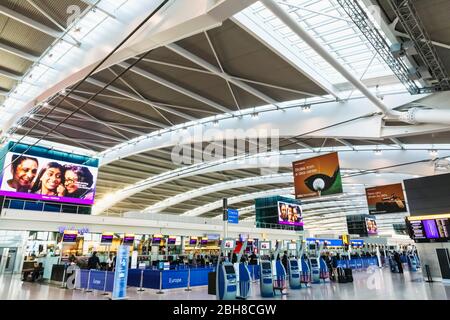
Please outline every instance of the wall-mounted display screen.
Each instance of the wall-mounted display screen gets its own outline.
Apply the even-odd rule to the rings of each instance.
[[[123,240],[123,244],[127,245],[127,244],[129,245],[133,245],[134,243],[135,237],[136,236],[132,235],[125,234]]]
[[[94,203],[94,199],[98,168],[64,161],[18,153],[8,152],[5,157],[3,165],[3,175],[1,178],[0,191],[0,195],[19,198],[79,204],[91,205]]]
[[[367,218],[366,216],[365,220],[366,222],[366,226],[367,234],[370,235],[374,235],[378,234],[378,230],[376,222],[376,220],[372,218]]]
[[[412,179],[407,179],[403,181],[408,202],[409,212],[411,216],[434,215],[450,213],[450,199],[448,186],[450,185],[450,173],[446,174],[441,174]]]
[[[202,238],[200,244],[203,245],[207,245],[208,241],[208,238]]]
[[[101,237],[101,244],[111,244],[113,241],[113,233],[103,233]]]
[[[228,239],[224,241],[224,248],[229,249],[233,249],[235,246],[235,242],[234,240],[230,240]]]
[[[175,245],[176,243],[176,239],[177,241],[176,237],[169,237],[168,240],[167,244],[168,243],[170,245]]]
[[[406,220],[407,229],[410,236],[414,240],[418,242],[441,241],[446,241],[450,240],[450,218],[436,218],[434,219],[412,220],[413,221]]]
[[[283,224],[297,226],[303,226],[304,224],[302,216],[302,210],[300,205],[296,204],[279,201],[278,202],[278,222],[279,224]]]
[[[397,184],[393,184],[381,186],[366,188],[366,196],[368,204],[369,212],[371,214],[379,214],[392,213],[405,212],[407,211],[404,193],[403,192],[403,188],[401,183]]]
[[[78,235],[78,231],[66,230],[63,235],[63,240],[61,240],[65,243],[75,243]]]
[[[263,250],[270,250],[271,247],[270,242],[261,242],[260,245],[260,249]]]
[[[296,250],[297,248],[296,243],[289,243],[288,245],[288,249],[291,250]]]
[[[196,245],[198,240],[199,239],[191,237],[189,241],[189,244],[192,245]]]

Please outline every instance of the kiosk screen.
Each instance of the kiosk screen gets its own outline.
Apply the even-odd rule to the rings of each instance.
[[[298,262],[295,260],[291,260],[290,265],[291,263],[291,267],[298,267]]]
[[[234,267],[230,265],[226,265],[225,268],[225,272],[228,274],[234,274],[235,272],[235,271]]]

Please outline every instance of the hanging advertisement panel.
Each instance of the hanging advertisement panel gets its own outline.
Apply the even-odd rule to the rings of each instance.
[[[306,198],[315,197],[323,195],[329,195],[343,193],[338,155],[336,152],[316,157],[297,161],[293,163],[293,168],[295,192],[295,198]]]

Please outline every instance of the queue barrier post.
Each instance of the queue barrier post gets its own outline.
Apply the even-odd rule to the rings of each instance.
[[[106,295],[110,294],[106,291],[107,277],[107,272],[105,269],[105,274],[104,287],[102,295]]]
[[[88,275],[87,287],[85,292],[91,292],[93,291],[89,289],[91,274],[91,270],[89,270]]]
[[[192,291],[192,289],[190,287],[191,269],[189,267],[188,269],[188,278],[187,289],[186,287],[185,291]]]
[[[164,292],[162,290],[162,271],[160,271],[160,276],[159,287],[159,291],[155,293],[158,294],[164,294]]]
[[[144,271],[145,270],[141,269],[140,284],[140,286],[138,290],[136,291],[141,292],[145,291],[145,289],[143,289],[143,275]]]

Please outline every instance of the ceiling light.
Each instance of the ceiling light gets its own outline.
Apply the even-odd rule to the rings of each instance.
[[[44,102],[43,105],[43,107],[48,107],[49,105],[49,103],[48,102]]]
[[[60,92],[61,95],[65,95],[67,93],[66,89],[62,89]]]
[[[311,110],[311,106],[309,105],[305,105],[301,107],[302,111],[305,112],[310,112]]]
[[[251,117],[254,119],[258,119],[259,118],[259,114],[256,112],[254,113],[252,113]]]
[[[430,156],[437,157],[438,155],[438,151],[434,149],[433,149],[429,150],[429,152]]]
[[[382,154],[382,150],[378,149],[377,149],[375,150],[374,151],[375,155],[381,155]]]

